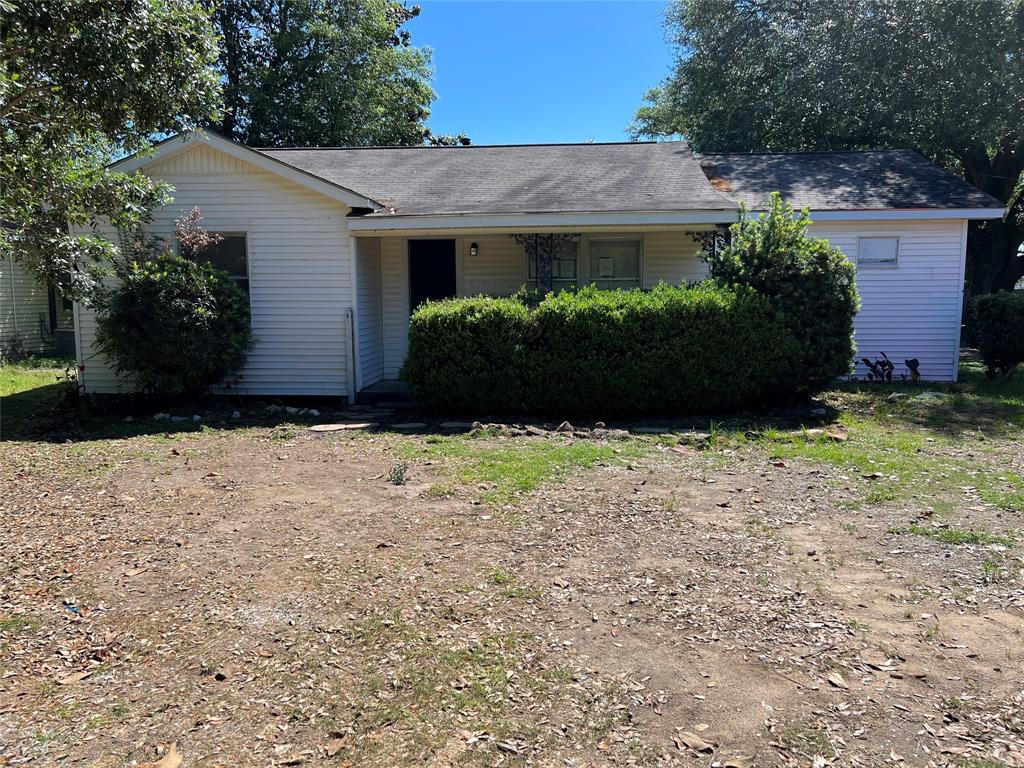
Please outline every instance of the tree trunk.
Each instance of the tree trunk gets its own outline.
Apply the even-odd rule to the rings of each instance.
[[[1008,216],[1001,220],[975,221],[970,224],[968,242],[965,292],[968,296],[1013,289],[1015,285],[1024,275],[1024,261],[1019,250],[1024,239],[1024,228],[1020,223],[1022,201],[1017,201]],[[1005,204],[1010,200],[1018,180],[1024,172],[1024,143],[1007,143],[991,156],[981,147],[974,148],[961,156],[965,179]]]

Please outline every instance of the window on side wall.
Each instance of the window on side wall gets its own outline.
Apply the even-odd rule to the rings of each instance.
[[[566,240],[560,243],[560,252],[557,258],[552,262],[552,287],[555,292],[568,288],[575,287],[577,283],[579,242]],[[537,285],[536,264],[533,258],[527,257],[528,286],[535,289]]]
[[[857,265],[858,269],[890,269],[898,267],[899,259],[899,237],[860,237],[858,242]]]
[[[625,289],[640,288],[641,282],[642,238],[607,238],[591,239],[589,245],[590,281],[599,287],[611,289],[620,288]]]
[[[231,279],[249,296],[249,283],[247,259],[247,239],[245,233],[218,233],[223,238],[220,242],[210,246],[202,251],[197,258],[202,262],[208,263],[217,269],[227,273]]]

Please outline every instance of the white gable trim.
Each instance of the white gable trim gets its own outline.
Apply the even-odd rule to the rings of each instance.
[[[199,145],[204,144],[235,158],[343,203],[350,208],[368,208],[376,210],[383,207],[381,203],[347,188],[330,182],[272,158],[243,145],[202,130],[195,130],[179,134],[156,145],[152,151],[138,153],[115,163],[109,167],[113,170],[127,172],[140,170],[155,163],[169,159]]]

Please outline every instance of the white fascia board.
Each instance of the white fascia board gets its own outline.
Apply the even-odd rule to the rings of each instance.
[[[810,210],[810,217],[813,222],[834,221],[886,221],[964,219],[994,219],[1003,217],[1004,210],[1000,208],[964,208],[959,209],[898,209],[876,210]]]
[[[392,216],[348,217],[347,222],[352,234],[397,232],[411,230],[448,230],[509,229],[517,231],[539,230],[548,231],[559,228],[568,228],[612,226],[617,227],[692,225],[706,225],[735,222],[738,210],[711,210],[705,211],[651,212],[600,212],[596,213],[578,212],[528,214],[471,214]]]
[[[472,230],[547,231],[587,227],[635,227],[730,224],[737,220],[738,211],[726,209],[703,211],[633,212],[581,212],[518,214],[468,214],[348,217],[349,231],[356,235],[386,234],[410,231],[425,232],[432,230]],[[973,208],[967,209],[823,210],[810,212],[812,221],[882,221],[992,219],[1002,217],[1004,210],[996,208]]]
[[[179,134],[156,145],[153,150],[137,153],[111,165],[110,169],[122,172],[136,171],[157,162],[169,159],[201,143],[206,144],[235,158],[343,203],[350,208],[368,208],[377,210],[383,207],[381,203],[347,188],[332,183],[263,154],[246,146],[202,130],[196,130]]]

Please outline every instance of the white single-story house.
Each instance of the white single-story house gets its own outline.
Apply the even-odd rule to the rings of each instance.
[[[740,200],[757,211],[775,189],[796,206],[811,208],[814,233],[840,248],[856,266],[863,307],[856,321],[859,355],[874,358],[885,351],[901,371],[904,358],[918,358],[924,379],[956,380],[968,221],[1002,216],[1001,203],[911,151],[768,154],[694,155],[683,142],[440,147],[253,149],[199,130],[167,139],[148,154],[128,158],[113,166],[120,170],[140,170],[173,184],[175,202],[157,213],[152,230],[170,236],[174,220],[198,205],[207,228],[226,237],[212,258],[248,288],[256,343],[238,390],[251,395],[320,395],[348,397],[396,379],[406,354],[410,311],[424,298],[511,293],[537,279],[518,234],[570,233],[545,280],[557,287],[584,284],[628,288],[701,280],[707,272],[696,237],[736,220]],[[95,321],[88,307],[75,307],[82,382],[88,392],[115,393],[123,386],[93,347]]]
[[[75,351],[72,304],[59,296],[53,288],[44,287],[25,265],[9,258],[0,258],[0,358],[16,358],[22,355],[40,354],[73,355]]]

